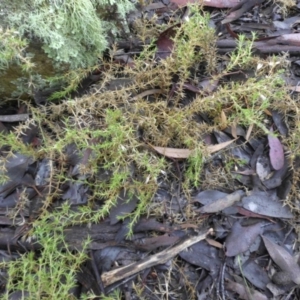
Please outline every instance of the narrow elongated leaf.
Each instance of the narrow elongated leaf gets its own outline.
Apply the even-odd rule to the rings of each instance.
[[[179,158],[184,159],[189,157],[193,152],[193,150],[185,149],[171,148],[167,147],[151,146],[154,149],[159,153],[167,157],[172,158]],[[213,153],[225,148],[229,145],[235,141],[236,140],[231,140],[226,142],[225,142],[215,145],[211,145],[206,147],[209,153]]]
[[[159,153],[167,157],[172,158],[187,158],[191,155],[192,151],[188,149],[181,149],[165,147],[160,147],[154,146],[153,148]]]
[[[292,281],[299,285],[300,283],[300,268],[296,261],[295,260],[290,254],[287,250],[273,242],[271,240],[264,236],[262,236],[265,245],[269,253],[269,254],[273,260],[281,269],[289,274]]]
[[[233,140],[228,141],[215,145],[213,145],[207,146],[208,151],[211,153],[212,153],[216,152],[225,148],[231,144],[235,141],[235,139]]]
[[[276,137],[272,135],[268,135],[268,138],[270,150],[269,154],[271,163],[273,168],[276,170],[280,170],[284,165],[284,152],[283,147],[279,139]]]
[[[170,0],[170,2],[175,4],[179,6],[180,7],[188,5],[190,2],[190,4],[194,3],[198,3],[205,6],[220,8],[230,8],[235,6],[240,2],[237,0],[195,0]]]
[[[221,211],[228,207],[232,206],[234,203],[240,201],[243,195],[244,197],[245,193],[245,192],[241,190],[238,190],[231,194],[224,196],[226,197],[219,198],[219,199],[200,208],[199,211],[202,213],[212,213]]]
[[[206,205],[212,203],[217,200],[223,198],[227,196],[229,194],[216,190],[204,190],[206,191],[202,191],[195,196],[193,200],[202,204],[202,205]]]

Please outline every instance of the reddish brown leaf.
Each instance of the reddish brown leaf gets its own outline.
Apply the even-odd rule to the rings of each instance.
[[[250,217],[257,218],[266,219],[271,222],[273,223],[277,223],[276,222],[272,220],[272,219],[266,216],[255,213],[243,208],[244,207],[237,207],[238,213],[245,216]]]
[[[166,234],[165,235],[147,238],[145,238],[142,240],[142,244],[140,241],[135,241],[135,244],[138,249],[145,251],[151,251],[159,247],[163,247],[170,246],[177,242],[180,238],[176,236],[170,236]]]
[[[269,134],[268,137],[269,144],[270,150],[269,154],[271,163],[273,168],[276,170],[280,170],[284,165],[284,152],[283,147],[280,141],[277,137],[274,136]]]
[[[176,35],[176,29],[181,25],[179,24],[175,24],[167,29],[161,33],[157,41],[157,47],[156,58],[163,59],[165,59],[171,55],[174,47],[174,42],[172,38]]]

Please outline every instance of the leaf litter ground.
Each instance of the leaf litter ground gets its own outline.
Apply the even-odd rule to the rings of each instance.
[[[299,113],[298,86],[299,64],[298,3],[255,1],[236,2],[204,1],[204,8],[198,5],[185,7],[186,1],[174,1],[167,3],[158,1],[139,7],[128,19],[137,38],[120,42],[118,47],[112,47],[110,57],[102,61],[89,78],[97,78],[81,97],[18,107],[4,107],[1,122],[2,183],[0,187],[1,226],[0,241],[2,261],[2,299],[54,299],[79,298],[130,299],[300,299],[299,238]]]

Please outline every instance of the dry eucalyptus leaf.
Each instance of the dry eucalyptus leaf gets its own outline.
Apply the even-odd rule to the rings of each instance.
[[[290,276],[291,280],[295,283],[299,285],[300,283],[300,268],[299,266],[292,255],[284,248],[271,241],[271,240],[266,237],[262,235],[262,238],[269,254],[275,263],[280,267],[282,271],[287,272]]]
[[[200,211],[202,213],[212,213],[221,211],[231,206],[236,202],[240,201],[241,199],[245,194],[245,192],[241,190],[238,190],[233,193],[219,199],[202,207],[198,210],[196,211]]]
[[[233,291],[237,293],[241,299],[249,300],[248,294],[247,291],[247,287],[244,285],[227,279],[226,286],[228,289]],[[254,292],[251,292],[252,299],[259,300],[268,300],[268,297],[261,293],[257,291],[252,291]]]
[[[209,153],[213,153],[223,149],[230,145],[231,144],[235,141],[235,139],[233,140],[228,141],[215,145],[211,145],[206,147]]]
[[[275,124],[281,135],[285,136],[285,138],[288,134],[288,128],[284,120],[284,115],[278,111],[274,110],[272,110],[272,117]],[[298,15],[297,18],[299,19]]]
[[[185,6],[189,5],[187,4],[196,3],[202,4],[205,6],[220,8],[230,8],[235,6],[240,2],[237,0],[204,0],[203,2],[198,0],[170,0],[171,3],[175,4],[180,7]]]
[[[183,158],[181,159],[187,158],[191,155],[192,151],[188,149],[182,149],[165,147],[161,147],[153,146],[153,147],[158,153],[170,158]]]
[[[151,147],[159,153],[167,157],[172,158],[177,158],[184,159],[189,157],[193,152],[193,150],[185,149],[171,148],[167,147],[151,146]],[[235,141],[236,140],[231,140],[226,142],[225,142],[215,145],[211,145],[206,147],[209,153],[213,153],[225,148],[229,145]]]
[[[270,150],[269,154],[271,163],[273,168],[276,170],[280,170],[284,165],[284,152],[283,147],[280,141],[277,137],[270,135],[268,135],[268,138]]]
[[[210,245],[205,241],[201,241],[184,250],[179,253],[179,256],[184,260],[192,264],[200,267],[209,271],[213,274],[217,274],[221,265],[221,261],[218,255],[219,250],[214,247]]]
[[[249,196],[245,197],[242,199],[243,207],[248,210],[261,215],[280,218],[293,218],[293,215],[288,206],[283,206],[283,204],[280,200],[276,200],[270,199],[270,197],[266,194],[268,193],[263,192],[259,191],[261,192],[254,192]]]
[[[109,216],[110,218],[110,224],[113,225],[119,222],[119,218],[117,217],[124,217],[125,215],[130,213],[135,209],[138,202],[138,199],[136,195],[130,196],[129,193],[124,190],[122,190],[119,195],[117,203],[113,208],[111,208]]]
[[[256,166],[256,172],[259,177],[261,181],[263,181],[269,177],[271,172],[271,167],[270,162],[268,157],[264,155],[260,155],[257,159]]]
[[[199,192],[196,196],[195,196],[193,200],[202,204],[202,205],[206,205],[212,203],[217,200],[218,200],[227,196],[229,194],[216,190],[207,190]]]
[[[248,259],[242,266],[243,274],[253,285],[260,289],[265,290],[267,285],[271,282],[271,281],[266,271],[253,260],[252,259]]]
[[[174,42],[173,38],[175,37],[177,28],[180,27],[180,24],[176,24],[172,26],[171,26],[161,33],[157,41],[157,47],[156,58],[163,59],[165,59],[171,55],[174,49]]]
[[[226,256],[230,257],[235,256],[244,252],[248,250],[252,243],[254,242],[258,235],[262,233],[263,228],[263,224],[262,223],[258,223],[254,225],[248,226],[241,226],[241,225],[238,220],[234,224],[230,233],[227,237],[225,242],[226,248],[226,253],[225,251]]]

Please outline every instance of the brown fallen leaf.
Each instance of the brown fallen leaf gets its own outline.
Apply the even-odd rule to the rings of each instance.
[[[223,130],[227,127],[227,122],[228,124],[226,115],[224,111],[224,110],[221,111],[220,120],[220,129]]]
[[[269,154],[272,167],[276,170],[280,170],[284,165],[284,152],[283,147],[279,139],[275,136],[269,134],[268,137],[269,144],[270,150]]]
[[[177,242],[178,242],[180,238],[176,236],[170,236],[167,234],[165,234],[165,235],[147,238],[143,238],[142,241],[137,240],[137,241],[134,242],[135,246],[140,250],[147,251],[151,251],[160,247],[168,247],[173,245]]]
[[[227,279],[226,286],[229,290],[236,292],[240,297],[242,299],[249,300],[249,294],[248,294],[246,286],[236,282]],[[252,299],[261,300],[268,300],[268,297],[261,293],[257,291],[251,291],[251,293]]]
[[[237,133],[237,125],[236,120],[232,123],[231,130],[231,134],[236,140],[238,138]]]
[[[249,141],[253,128],[254,124],[251,124],[248,129],[245,137],[246,141]]]
[[[219,199],[200,208],[198,211],[202,213],[212,213],[221,211],[228,207],[232,206],[234,203],[240,201],[241,199],[245,194],[245,192],[241,190],[238,190],[233,193]]]
[[[219,242],[215,240],[208,238],[206,238],[206,242],[210,245],[220,249],[223,249],[223,245]]]
[[[159,153],[167,157],[172,158],[179,158],[183,159],[187,158],[194,152],[193,150],[185,149],[173,148],[165,147],[153,146],[149,144],[151,147]],[[236,140],[231,140],[215,145],[210,145],[206,147],[206,148],[209,153],[213,153],[223,149],[235,141]]]
[[[213,153],[223,149],[230,145],[231,144],[236,140],[234,138],[233,140],[227,141],[219,144],[213,145],[208,146],[206,147],[209,153]]]
[[[296,85],[298,86],[288,86],[288,89],[294,92],[300,92],[300,86]]]
[[[187,158],[191,155],[192,151],[192,150],[187,149],[183,149],[164,147],[152,146],[154,150],[156,150],[158,153],[170,158]]]
[[[231,12],[226,17],[221,23],[222,24],[226,24],[238,19],[239,18],[246,12],[256,5],[257,5],[261,4],[264,0],[246,0],[244,1],[239,3],[229,11]]]
[[[171,55],[174,48],[174,42],[173,37],[175,37],[177,28],[181,26],[181,24],[176,24],[168,28],[160,34],[156,43],[157,45],[157,51],[155,57],[161,59],[165,59]]]
[[[300,268],[293,256],[285,249],[282,247],[278,245],[266,237],[262,235],[262,238],[267,249],[269,253],[269,254],[275,263],[280,267],[282,271],[287,272],[289,275],[291,280],[295,283],[299,285],[300,283]]]
[[[189,4],[198,3],[205,6],[220,8],[229,8],[234,7],[240,2],[237,0],[202,0],[204,1],[198,0],[171,0],[170,2],[180,7],[186,6]]]
[[[283,218],[290,219],[294,217],[291,210],[288,206],[283,206],[283,202],[278,199],[274,199],[270,198],[268,194],[262,191],[252,191],[250,195],[242,199],[242,204],[243,208],[255,213],[266,216],[278,218]]]
[[[238,213],[245,216],[254,218],[258,218],[265,219],[273,223],[277,223],[275,221],[270,218],[266,216],[255,213],[243,208],[244,207],[237,207]]]
[[[225,255],[228,257],[232,257],[242,253],[248,250],[251,245],[260,234],[262,233],[263,229],[262,230],[263,223],[256,223],[255,225],[247,226],[241,226],[241,225],[238,220],[234,224],[230,233],[227,237],[225,243],[226,246],[226,250]]]

